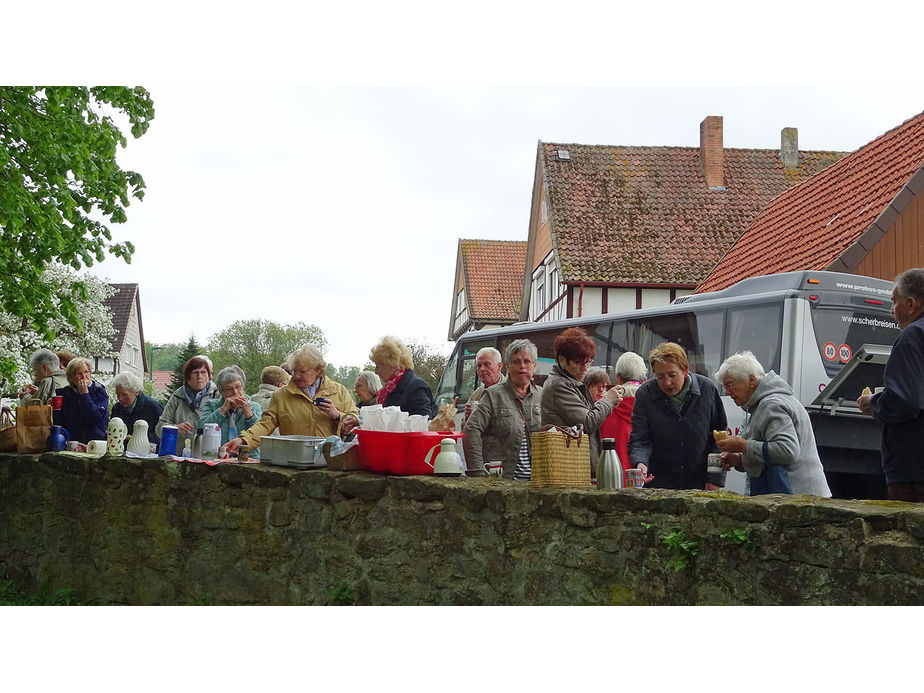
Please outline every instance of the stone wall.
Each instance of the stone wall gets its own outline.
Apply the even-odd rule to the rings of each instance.
[[[528,485],[483,478],[385,477],[362,472],[296,471],[261,464],[208,466],[161,459],[87,458],[62,452],[36,456],[0,455],[0,573],[25,586],[71,590],[76,598],[116,604],[589,604],[920,604],[924,599],[924,506],[880,501],[851,501],[775,496],[750,499],[723,493],[640,490],[531,490]]]

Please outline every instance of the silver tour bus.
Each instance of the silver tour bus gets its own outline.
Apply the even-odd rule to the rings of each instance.
[[[861,392],[839,392],[838,406],[824,408],[826,387],[866,344],[890,348],[900,332],[890,312],[892,281],[825,271],[798,271],[745,279],[721,291],[683,296],[666,306],[540,323],[520,323],[507,327],[468,333],[460,337],[448,360],[437,393],[438,405],[457,397],[462,405],[478,384],[475,369],[475,355],[482,347],[493,346],[502,352],[511,341],[526,337],[537,345],[539,360],[535,382],[542,384],[555,362],[551,343],[566,327],[581,326],[596,343],[595,364],[611,371],[620,355],[631,350],[645,358],[657,344],[667,341],[678,343],[687,351],[691,370],[713,379],[722,361],[731,354],[749,349],[767,370],[774,370],[792,386],[796,397],[809,409],[826,474],[834,497],[885,498],[885,489],[879,458],[878,426],[868,417],[860,416],[854,402]],[[882,385],[883,358],[859,371],[870,388]],[[723,394],[731,433],[740,427],[744,412]],[[731,472],[727,487],[733,490],[743,490],[743,475]],[[854,435],[845,448],[842,433],[845,423]],[[835,418],[841,426],[832,428]]]

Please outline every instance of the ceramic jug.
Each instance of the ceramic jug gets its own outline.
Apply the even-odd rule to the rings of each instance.
[[[121,418],[117,417],[113,417],[110,421],[107,428],[107,453],[110,455],[120,455],[124,454],[124,445],[127,434],[127,426]]]
[[[449,476],[454,477],[461,476],[464,472],[463,464],[460,456],[456,451],[456,444],[454,439],[450,438],[443,438],[440,443],[439,446],[434,446],[427,454],[424,461],[429,466],[434,469],[434,476]],[[431,465],[430,458],[437,447],[441,450]]]
[[[142,419],[138,419],[134,424],[126,449],[127,451],[142,456],[147,456],[150,450],[148,438],[148,422]]]
[[[49,451],[61,451],[65,449],[69,438],[68,431],[59,425],[52,425],[50,428],[50,434],[46,440],[46,449]]]

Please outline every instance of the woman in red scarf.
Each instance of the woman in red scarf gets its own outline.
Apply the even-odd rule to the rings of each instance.
[[[431,419],[436,416],[437,408],[429,385],[413,371],[413,361],[410,351],[402,342],[394,337],[386,336],[370,351],[369,357],[375,365],[375,371],[384,384],[377,394],[377,403],[386,406],[397,406],[410,415],[418,414],[426,416]]]

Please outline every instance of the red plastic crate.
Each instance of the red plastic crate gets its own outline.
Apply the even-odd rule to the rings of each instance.
[[[441,439],[453,438],[459,447],[459,440],[464,437],[462,432],[453,431],[441,432],[400,432],[368,431],[354,429],[359,441],[360,463],[363,469],[378,473],[387,473],[399,475],[427,475],[433,473],[433,469],[424,460],[431,449],[439,446]],[[431,465],[438,452],[438,448],[430,458]]]

